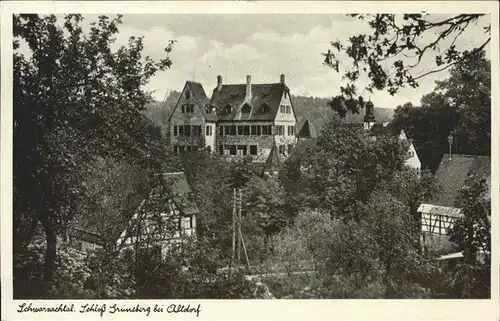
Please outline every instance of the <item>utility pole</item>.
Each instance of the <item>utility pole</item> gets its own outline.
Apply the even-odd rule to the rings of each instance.
[[[238,190],[239,194],[238,201],[238,265],[242,264],[241,263],[241,245],[243,237],[242,238],[241,225],[241,216],[242,198],[242,194],[241,190]]]
[[[235,223],[236,213],[236,188],[234,188],[233,191],[233,203],[232,222],[232,252],[231,269],[234,265],[235,257],[235,252],[236,232]]]
[[[451,161],[452,148],[453,138],[453,134],[451,131],[449,135],[448,135],[449,151],[449,158]]]

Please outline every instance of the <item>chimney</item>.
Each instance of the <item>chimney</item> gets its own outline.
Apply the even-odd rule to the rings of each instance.
[[[247,75],[246,78],[246,99],[251,99],[251,75]]]
[[[222,77],[223,76],[219,75],[217,77],[217,90],[220,91],[222,87]]]
[[[280,82],[281,84],[285,84],[285,76],[286,75],[282,74],[280,76]]]

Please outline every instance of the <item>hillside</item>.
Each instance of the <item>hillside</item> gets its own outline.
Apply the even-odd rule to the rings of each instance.
[[[323,124],[334,114],[333,110],[328,105],[329,98],[324,98],[297,96],[292,96],[292,101],[296,112],[298,129],[301,126],[305,119],[309,119],[318,131],[322,128]],[[161,128],[163,135],[168,131],[168,119],[174,108],[180,95],[180,92],[173,90],[164,102],[154,102],[148,105],[145,115],[149,117],[155,124]],[[386,108],[375,107],[375,113],[377,121],[391,121],[395,110]],[[344,120],[348,122],[363,122],[364,111],[362,110],[360,114],[348,114]]]
[[[311,122],[312,122],[316,129],[319,131],[323,125],[330,117],[334,115],[334,111],[329,107],[328,103],[330,99],[328,98],[322,98],[299,96],[292,96],[292,101],[297,117],[297,126],[300,127],[306,118]],[[378,122],[387,121],[391,121],[393,117],[394,111],[393,109],[375,107],[375,115]],[[361,110],[360,114],[347,114],[345,120],[347,122],[363,122],[364,110]]]

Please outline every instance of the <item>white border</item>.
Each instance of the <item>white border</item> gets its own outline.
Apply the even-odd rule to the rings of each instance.
[[[388,13],[417,12],[448,13],[481,12],[491,13],[492,114],[492,249],[492,300],[280,300],[272,301],[240,300],[146,301],[142,300],[126,301],[93,301],[98,303],[141,304],[146,305],[177,303],[202,304],[200,318],[211,320],[359,320],[481,320],[499,320],[499,227],[499,152],[499,81],[499,6],[497,1],[423,2],[404,1],[329,2],[275,1],[271,2],[195,1],[148,2],[128,1],[118,2],[102,1],[81,1],[69,2],[33,1],[17,2],[0,2],[1,12],[1,115],[0,120],[1,174],[0,187],[2,200],[1,205],[1,238],[2,320],[26,319],[47,320],[54,318],[90,319],[99,318],[98,314],[16,314],[17,306],[20,302],[11,300],[12,294],[12,161],[12,13],[21,12],[52,13],[121,13],[125,14],[140,13],[209,13],[213,14],[234,13],[256,14],[267,13],[289,14],[336,13],[362,12],[369,13],[383,12]],[[171,318],[179,319],[196,318],[188,314],[151,314],[148,318],[160,319]],[[135,319],[146,315],[130,313],[126,314],[104,315],[106,319],[128,318]],[[62,303],[69,301],[33,301],[36,305]],[[78,307],[83,301],[70,301]]]

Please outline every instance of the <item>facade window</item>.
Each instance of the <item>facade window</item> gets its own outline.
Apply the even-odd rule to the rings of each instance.
[[[232,125],[231,127],[230,125],[230,134],[234,136],[235,134],[236,136],[236,125]]]
[[[236,145],[230,145],[229,148],[229,152],[230,150],[229,154],[231,155],[235,155],[237,154],[237,150]]]
[[[237,154],[240,155],[247,155],[247,146],[245,145],[238,145],[237,148]]]
[[[206,126],[206,136],[212,136],[212,126]]]
[[[289,114],[291,113],[291,106],[286,106],[286,113]]]
[[[278,147],[278,151],[280,155],[284,155],[285,153],[285,145],[279,145]]]
[[[179,136],[184,136],[184,125],[183,127],[182,125],[178,127],[179,132]]]
[[[225,126],[224,128],[224,132],[226,136],[229,135],[231,135],[231,132],[230,127],[232,126]]]
[[[284,126],[282,125],[276,125],[276,134],[280,136],[283,136],[284,134]]]
[[[260,126],[255,126],[257,127],[257,131],[256,135],[260,136],[261,134],[261,126],[259,125]]]
[[[222,126],[219,126],[219,134],[220,136],[224,136],[224,126],[220,125]]]
[[[181,106],[182,110],[182,113],[193,113],[194,109],[194,105],[190,104],[185,104]]]
[[[247,136],[250,135],[250,127],[249,125],[245,125],[244,127],[243,125],[243,134]]]
[[[184,135],[187,137],[191,136],[191,127],[192,126],[186,125],[184,127]]]
[[[192,136],[200,136],[201,134],[201,126],[192,126]]]
[[[219,154],[222,155],[224,154],[224,146],[223,145],[219,145]]]
[[[178,135],[178,130],[177,125],[174,125],[173,130],[173,135],[176,136]]]
[[[268,131],[268,126],[262,126],[262,135],[270,135],[270,133]]]
[[[291,155],[293,150],[293,145],[292,144],[288,144],[287,149],[288,147],[288,154]]]
[[[285,107],[286,106],[282,105],[280,107],[280,113],[285,113]]]
[[[183,217],[182,220],[182,228],[185,229],[190,229],[192,227],[191,222],[191,218],[189,217]]]
[[[257,155],[257,145],[250,145],[250,155]]]
[[[242,127],[241,125],[237,127],[238,135],[243,135],[243,125]]]
[[[293,136],[294,134],[294,126],[288,126],[287,132],[288,136]]]
[[[251,133],[251,135],[257,135],[257,128],[258,126],[253,125],[250,127]]]

